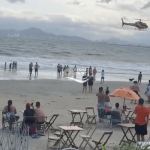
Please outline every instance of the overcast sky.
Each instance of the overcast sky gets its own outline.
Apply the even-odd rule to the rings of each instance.
[[[121,22],[121,18],[125,18],[125,22],[135,22],[137,17],[137,19],[150,20],[150,0],[75,0],[16,0],[0,0],[0,29],[18,29],[16,30],[25,29],[31,27],[36,27],[42,29],[43,31],[50,32],[56,34],[74,35],[84,37],[89,39],[96,40],[108,39],[113,37],[118,38],[125,40],[131,40],[134,42],[145,42],[143,43],[149,42],[150,36],[150,31],[138,31],[133,28],[135,27],[128,27],[126,26],[122,28]],[[145,21],[150,27],[150,21]]]

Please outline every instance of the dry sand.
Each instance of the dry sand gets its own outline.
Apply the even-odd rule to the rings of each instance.
[[[13,100],[13,104],[16,106],[18,113],[22,120],[22,113],[19,111],[25,109],[25,104],[28,102],[32,102],[35,104],[36,101],[40,101],[43,108],[44,108],[45,112],[49,119],[53,114],[58,113],[60,114],[56,121],[55,126],[60,125],[68,125],[71,121],[71,116],[68,110],[71,109],[83,109],[88,106],[94,107],[97,115],[97,99],[96,94],[98,91],[98,87],[103,86],[105,90],[108,85],[111,93],[116,89],[120,87],[129,87],[133,84],[130,82],[106,82],[103,84],[98,83],[100,82],[95,82],[93,88],[93,93],[86,92],[88,93],[82,93],[82,84],[73,81],[59,80],[40,80],[24,81],[12,80],[8,81],[0,81],[0,94],[1,98],[0,103],[0,110],[2,110],[4,106],[6,106],[9,99]],[[100,135],[105,131],[114,131],[113,135],[108,143],[115,143],[115,145],[118,145],[123,135],[121,129],[117,128],[103,128],[99,127],[96,131],[93,137],[95,139],[99,139]],[[38,140],[32,139],[30,141],[30,149],[46,150],[47,142],[47,133],[46,136],[42,137]],[[143,83],[139,85],[141,90],[140,94],[146,101],[147,99],[144,94],[147,84]],[[119,98],[111,98],[111,102],[112,106],[115,106],[115,103],[118,102],[123,106],[123,100]],[[137,105],[131,104],[129,100],[126,100],[126,106],[133,108]],[[84,130],[82,134],[86,132],[89,127],[86,123],[84,126],[85,132]],[[78,146],[81,141],[79,135],[76,140]],[[86,120],[86,115],[84,118],[84,123]],[[150,104],[145,104],[148,105]],[[97,120],[98,122],[98,117]]]

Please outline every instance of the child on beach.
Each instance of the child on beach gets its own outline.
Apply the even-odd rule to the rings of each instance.
[[[102,70],[101,75],[101,83],[104,82],[105,74],[104,70]]]

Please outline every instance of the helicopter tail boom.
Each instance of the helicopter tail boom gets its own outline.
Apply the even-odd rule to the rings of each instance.
[[[124,19],[120,19],[122,20],[122,28],[125,24],[124,21],[123,20]]]

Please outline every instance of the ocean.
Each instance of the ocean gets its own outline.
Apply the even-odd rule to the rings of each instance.
[[[111,45],[94,43],[95,42],[75,42],[65,41],[57,40],[59,41],[49,40],[28,39],[8,38],[0,38],[0,80],[29,80],[29,63],[33,61],[34,65],[36,61],[40,65],[39,74],[36,79],[33,72],[31,80],[40,79],[64,79],[57,77],[57,64],[68,65],[71,69],[76,65],[79,70],[83,70],[91,66],[92,68],[96,67],[98,71],[96,78],[96,80],[100,80],[100,72],[105,69],[105,80],[110,81],[129,81],[129,78],[133,78],[137,79],[139,72],[141,71],[143,75],[143,81],[146,82],[150,79],[150,48],[143,47]],[[9,71],[8,66],[12,61],[17,61],[18,65],[17,71]],[[84,73],[85,72],[77,72],[77,79],[81,79]],[[7,61],[7,68],[4,72],[4,65]]]

